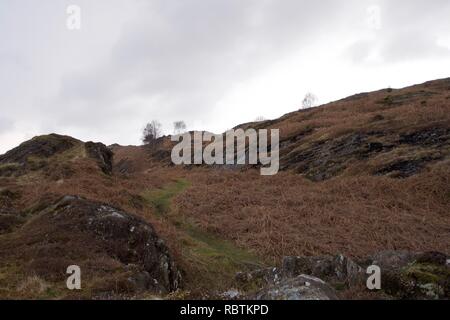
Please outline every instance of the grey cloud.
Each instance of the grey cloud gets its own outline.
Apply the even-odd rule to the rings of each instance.
[[[318,33],[332,31],[333,22],[340,18],[337,13],[344,9],[339,2],[326,0],[319,6],[307,1],[226,1],[208,1],[192,0],[179,2],[167,1],[153,1],[141,9],[141,15],[125,28],[108,61],[94,69],[84,73],[66,75],[57,101],[51,104],[66,105],[57,115],[61,121],[79,121],[79,125],[87,125],[85,118],[79,115],[87,111],[95,117],[107,114],[110,118],[120,116],[122,97],[136,96],[144,100],[157,96],[159,104],[142,106],[150,116],[171,118],[182,117],[192,119],[211,116],[214,111],[214,104],[237,83],[255,76],[275,60],[281,60],[293,50],[315,41]]]
[[[381,11],[381,29],[375,32],[368,32],[348,47],[345,56],[355,63],[363,63],[367,62],[369,57],[375,53],[379,55],[384,64],[418,60],[419,59],[429,59],[450,58],[450,52],[446,48],[440,47],[437,43],[438,35],[446,34],[450,34],[450,25],[448,18],[450,15],[450,3],[444,0],[428,1],[423,0],[411,1],[400,0],[398,1],[385,1],[379,3]]]
[[[201,119],[206,122],[216,115],[216,103],[229,95],[235,87],[259,78],[269,69],[299,53],[314,58],[316,47],[322,48],[328,56],[363,68],[373,52],[378,52],[387,64],[420,60],[449,59],[447,49],[436,45],[437,36],[450,34],[450,3],[446,0],[351,0],[347,1],[327,0],[313,2],[300,0],[187,0],[183,1],[167,0],[120,0],[76,1],[82,7],[83,29],[78,33],[69,33],[64,29],[65,7],[73,1],[55,1],[5,0],[0,3],[0,69],[0,86],[7,89],[0,92],[2,111],[15,124],[18,120],[35,125],[41,132],[56,131],[76,135],[80,134],[79,138],[103,140],[108,143],[137,143],[140,129],[144,122],[155,118],[168,125],[183,118],[189,125]],[[373,31],[366,27],[367,7],[374,4],[380,5],[382,18],[381,30]],[[344,53],[332,46],[339,42],[351,44]],[[256,106],[247,106],[254,109],[255,117],[261,114]],[[327,75],[328,70],[320,70],[320,74]],[[226,123],[230,128],[237,123]]]
[[[427,34],[415,32],[406,32],[408,33],[399,34],[389,39],[385,44],[383,51],[383,55],[391,61],[401,61],[425,58],[433,58],[450,57],[450,50],[437,46],[437,39],[429,36]]]

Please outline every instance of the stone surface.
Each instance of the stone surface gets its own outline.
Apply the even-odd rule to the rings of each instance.
[[[349,286],[355,285],[362,282],[364,277],[364,270],[351,259],[342,255],[335,256],[330,256],[308,257],[304,256],[296,257],[286,257],[283,259],[282,270],[283,277],[294,277],[303,274],[307,274],[318,277],[329,282],[340,283]]]
[[[161,293],[173,292],[179,288],[181,276],[163,240],[159,238],[152,226],[141,219],[133,216],[117,208],[104,204],[72,196],[66,196],[58,202],[42,211],[40,219],[45,219],[54,226],[70,232],[70,229],[78,229],[88,237],[93,238],[96,246],[107,252],[108,255],[118,260],[125,266],[133,265],[133,274],[129,279],[138,289]]]
[[[86,142],[85,145],[86,152],[89,157],[95,160],[102,171],[106,174],[111,174],[113,167],[113,152],[107,147],[103,143]]]
[[[306,275],[300,275],[300,276],[293,278],[283,280],[277,284],[269,286],[256,294],[255,299],[258,300],[337,300],[338,298],[333,288],[320,279],[318,278]]]

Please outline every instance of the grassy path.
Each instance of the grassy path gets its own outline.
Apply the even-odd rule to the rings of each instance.
[[[180,233],[182,249],[183,264],[186,270],[186,277],[187,287],[201,288],[206,291],[218,291],[228,289],[233,283],[235,274],[240,271],[247,270],[263,266],[263,264],[259,258],[245,250],[237,247],[231,242],[220,238],[213,234],[205,232],[199,228],[191,221],[185,221],[177,208],[173,206],[172,201],[175,196],[189,188],[190,184],[186,179],[180,179],[175,182],[171,183],[160,189],[142,192],[142,195],[149,205],[153,207],[160,218],[174,225]]]

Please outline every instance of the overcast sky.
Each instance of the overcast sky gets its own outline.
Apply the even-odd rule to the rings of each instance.
[[[243,122],[251,121],[260,116],[270,119],[298,109],[305,94],[311,90],[323,104],[355,93],[390,87],[399,87],[450,76],[450,0],[328,0],[314,1],[290,0],[0,0],[0,154],[35,135],[54,132],[106,143],[138,144],[145,121],[156,119],[162,123],[166,134],[171,134],[173,121],[185,120],[189,129],[221,132]],[[68,30],[66,8],[72,4],[81,7],[81,30]]]

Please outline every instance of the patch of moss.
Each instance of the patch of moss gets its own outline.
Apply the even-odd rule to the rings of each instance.
[[[347,289],[348,288],[346,284],[342,282],[337,282],[332,284],[334,288],[338,291],[342,291]]]
[[[180,242],[182,246],[181,252],[183,259],[189,270],[188,281],[194,285],[196,289],[207,288],[207,291],[226,289],[234,280],[235,274],[240,271],[247,270],[255,266],[260,267],[264,266],[259,258],[245,250],[237,247],[231,242],[220,238],[214,235],[200,229],[192,223],[184,219],[177,208],[171,208],[172,200],[175,196],[184,190],[189,186],[189,182],[184,179],[180,179],[175,182],[168,185],[161,189],[145,191],[141,195],[146,202],[156,209],[157,216],[176,227],[180,234]]]
[[[238,288],[242,291],[246,293],[256,293],[267,285],[267,281],[266,281],[262,278],[256,277],[258,278],[254,278],[244,283],[240,284],[239,284]]]
[[[435,284],[443,283],[446,279],[450,278],[450,271],[444,266],[439,266],[428,264],[416,263],[406,268],[403,272],[406,277],[411,278],[415,280],[420,284],[434,283]]]
[[[183,191],[189,186],[189,182],[184,179],[180,179],[175,182],[168,185],[161,189],[144,191],[141,195],[150,205],[154,207],[158,215],[163,215],[169,211],[172,198]]]
[[[245,265],[260,265],[259,261],[256,257],[245,250],[238,248],[230,242],[221,239],[205,232],[199,230],[192,226],[184,226],[187,233],[193,241],[194,245],[192,247],[192,253],[200,256],[209,260],[220,262],[222,267],[231,271],[240,271],[235,268],[239,268]]]
[[[217,290],[224,290],[234,283],[236,273],[242,271],[248,271],[255,268],[262,268],[264,266],[260,259],[246,250],[237,247],[232,243],[200,230],[192,225],[182,224],[177,228],[186,233],[183,243],[182,254],[186,263],[190,266],[190,282],[198,288],[207,288],[208,291]]]

